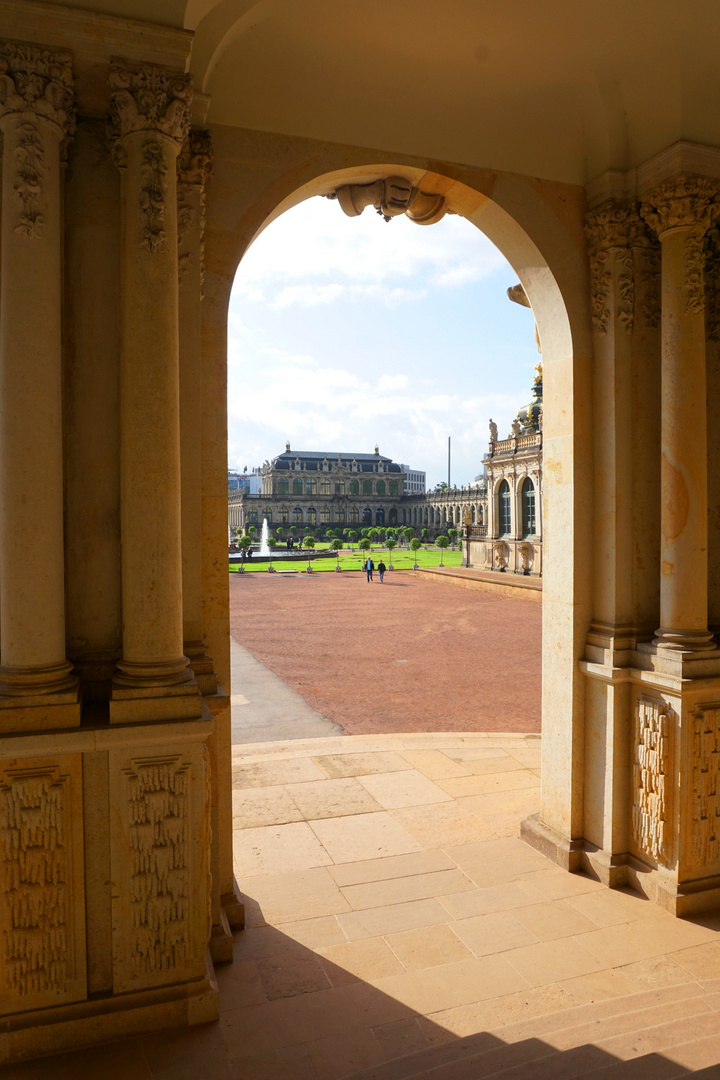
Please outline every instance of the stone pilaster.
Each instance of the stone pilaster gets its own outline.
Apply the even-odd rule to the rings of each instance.
[[[0,427],[0,554],[2,649],[0,676],[0,729],[78,725],[77,681],[66,658],[63,526],[63,452],[61,362],[61,236],[60,145],[74,130],[72,69],[69,55],[35,46],[8,42],[0,45],[0,127],[4,144],[2,178],[2,281],[0,287],[0,398],[3,404],[3,421]]]
[[[202,409],[201,310],[204,268],[205,186],[212,173],[212,145],[209,131],[192,130],[178,161],[178,208],[180,420],[183,623],[184,650],[202,693],[213,694],[217,691],[217,679],[212,658],[208,656],[202,628],[202,531],[201,508]]]
[[[182,572],[180,512],[180,431],[178,336],[177,157],[188,131],[191,96],[190,77],[152,65],[134,66],[113,63],[110,75],[111,99],[110,126],[119,147],[115,159],[125,161],[122,270],[121,427],[121,504],[123,655],[114,679],[111,712],[112,721],[200,715],[200,697],[183,648]]]
[[[702,651],[716,648],[708,628],[707,595],[707,457],[706,376],[703,236],[720,212],[718,185],[707,178],[680,176],[659,184],[642,207],[644,217],[657,233],[662,247],[662,409],[660,625],[654,642],[658,647],[680,653]]]

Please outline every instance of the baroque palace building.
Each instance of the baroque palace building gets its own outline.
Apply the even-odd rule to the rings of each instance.
[[[405,0],[365,5],[243,0],[0,0],[0,130],[2,138],[0,361],[0,1062],[219,1016],[214,965],[232,959],[232,928],[243,920],[233,861],[231,682],[227,540],[227,325],[233,279],[244,253],[274,218],[310,197],[334,198],[337,214],[407,218],[426,230],[450,211],[487,236],[511,263],[532,308],[543,355],[542,499],[543,560],[542,789],[538,812],[522,823],[522,836],[567,870],[584,868],[609,888],[628,885],[677,916],[720,904],[720,425],[714,423],[720,404],[720,7],[705,0],[646,0],[617,4]],[[508,483],[511,539],[523,539],[523,455],[538,434],[491,442],[487,512],[503,516]],[[376,486],[359,509],[392,509],[376,488],[400,475],[378,469],[361,475]]]

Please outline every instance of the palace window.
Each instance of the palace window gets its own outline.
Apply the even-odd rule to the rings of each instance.
[[[357,507],[352,507],[350,510],[350,515],[349,519],[351,524],[359,524],[359,511]]]
[[[367,479],[363,481],[363,495],[372,495],[372,481]]]
[[[500,485],[498,491],[498,522],[499,528],[497,533],[501,536],[506,536],[511,534],[511,498],[509,486],[507,481],[503,480]]]
[[[306,479],[306,494],[310,496],[316,495],[317,491],[317,482],[313,479]]]
[[[335,495],[345,496],[345,481],[339,481],[335,483]]]
[[[295,507],[293,510],[293,524],[298,525],[302,523],[302,509],[299,507]]]
[[[277,480],[277,495],[289,495],[289,480],[286,478],[282,478]]]
[[[355,496],[359,495],[359,481],[355,480],[350,480],[350,496],[355,495]]]
[[[322,524],[329,524],[331,520],[330,506],[323,506],[321,509],[320,519]]]
[[[376,518],[375,522],[376,526],[383,526],[385,523],[385,511],[383,508],[379,508],[376,512],[375,518]]]
[[[279,511],[280,521],[283,524],[287,524],[289,521],[289,511],[288,507],[281,507]]]
[[[369,508],[365,508],[363,512],[363,526],[372,526],[372,510]]]
[[[389,496],[398,496],[398,481],[389,481]]]
[[[397,525],[397,507],[391,507],[389,514],[389,521],[390,525]]]
[[[269,508],[263,511],[263,517],[267,520],[269,525],[273,524],[272,523],[272,512]]]
[[[293,495],[303,495],[303,487],[302,480],[298,478],[293,479],[292,491]]]
[[[311,527],[315,527],[317,519],[317,514],[315,508],[308,508],[307,513],[307,524]]]
[[[320,496],[331,496],[331,484],[329,479],[324,479],[320,481]]]
[[[344,507],[338,507],[335,511],[335,520],[337,523],[344,524],[346,520],[346,513]]]
[[[248,523],[253,524],[258,524],[258,514],[257,510],[250,510],[248,513]]]
[[[528,537],[536,535],[536,522],[535,491],[533,483],[530,479],[526,477],[521,486],[521,505],[522,537]]]
[[[386,492],[386,484],[384,480],[378,480],[376,486],[376,491],[377,495],[381,497],[385,496]]]

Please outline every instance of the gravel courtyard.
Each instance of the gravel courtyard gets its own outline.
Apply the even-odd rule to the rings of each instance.
[[[411,572],[397,572],[368,585],[363,574],[233,574],[230,579],[231,636],[326,717],[342,725],[345,734],[453,731],[540,732],[541,605],[522,599],[508,599],[478,590],[435,583]]]

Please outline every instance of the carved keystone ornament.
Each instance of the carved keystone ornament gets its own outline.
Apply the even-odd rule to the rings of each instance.
[[[367,206],[373,206],[386,222],[397,216],[404,214],[417,224],[433,224],[440,220],[447,211],[444,196],[422,192],[403,177],[393,176],[364,185],[358,184],[349,184],[338,188],[326,197],[338,201],[344,213],[351,217],[359,216]]]

